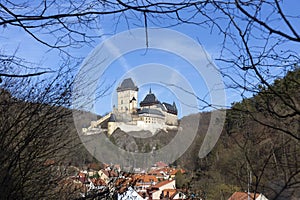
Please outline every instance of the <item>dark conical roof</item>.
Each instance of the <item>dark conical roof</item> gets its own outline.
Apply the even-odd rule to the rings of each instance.
[[[138,88],[135,84],[131,78],[127,78],[125,79],[124,79],[120,86],[117,88],[117,92],[128,90],[133,90],[138,91]]]
[[[161,104],[160,103],[156,97],[151,91],[151,88],[149,92],[144,99],[140,104],[141,107],[145,106],[149,106],[157,104]]]
[[[109,120],[107,121],[110,122],[116,122],[116,118],[115,114],[112,113],[110,116]]]

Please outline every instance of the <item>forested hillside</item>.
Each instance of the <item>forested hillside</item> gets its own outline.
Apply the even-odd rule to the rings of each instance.
[[[227,199],[234,191],[247,191],[249,183],[250,192],[257,192],[265,194],[270,199],[300,199],[300,139],[300,115],[299,111],[300,107],[300,69],[296,70],[287,74],[284,78],[275,80],[270,88],[261,88],[258,94],[250,98],[237,103],[233,104],[231,109],[227,110],[227,116],[226,123],[221,136],[213,151],[204,159],[197,159],[197,154],[202,141],[201,139],[207,128],[209,116],[209,113],[201,113],[205,116],[201,121],[198,133],[198,139],[185,155],[180,158],[178,162],[185,168],[190,169],[191,173],[187,175],[189,187],[201,194],[209,199]]]
[[[251,98],[245,99],[241,102],[234,103],[231,109],[227,110],[226,122],[221,136],[217,144],[211,153],[205,159],[199,159],[198,154],[208,127],[211,113],[207,112],[187,116],[182,119],[189,123],[199,123],[199,128],[195,139],[193,143],[189,148],[174,164],[189,170],[181,182],[183,182],[182,187],[189,188],[189,190],[197,193],[201,196],[208,199],[228,199],[230,195],[236,191],[247,191],[248,187],[251,192],[263,193],[270,199],[300,199],[300,181],[300,115],[299,111],[300,105],[300,69],[288,73],[283,79],[276,79],[269,89],[260,87],[260,91]],[[177,131],[160,132],[152,138],[140,139],[128,135],[120,130],[118,130],[112,135],[111,140],[122,148],[132,152],[136,151],[149,152],[153,147],[158,148],[165,146],[175,135]]]
[[[211,113],[207,112],[187,116],[180,120],[190,123],[200,123],[196,138],[190,148],[173,164],[182,167],[187,170],[186,174],[177,177],[181,188],[185,188],[207,199],[227,199],[234,191],[245,191],[249,188],[251,192],[257,192],[265,194],[269,199],[300,199],[300,181],[300,128],[299,101],[300,69],[287,73],[285,78],[275,80],[270,89],[261,87],[259,93],[251,98],[233,104],[231,109],[227,109],[227,119],[221,137],[211,153],[203,159],[198,159],[198,153],[208,127]],[[74,126],[72,116],[72,110],[65,108],[63,102],[68,102],[61,94],[57,93],[50,97],[46,94],[39,93],[39,98],[51,98],[51,102],[59,102],[51,106],[46,103],[35,103],[25,99],[30,96],[20,98],[1,88],[0,93],[1,116],[0,120],[1,136],[0,178],[1,183],[0,192],[7,198],[14,197],[22,199],[34,197],[41,197],[54,198],[63,192],[57,184],[66,175],[62,170],[59,176],[52,166],[66,166],[70,164],[80,166],[94,161],[81,144]],[[167,144],[175,135],[177,131],[161,131],[151,138],[136,138],[125,133],[118,129],[110,138],[112,142],[129,151],[150,152],[153,148],[158,149]],[[82,126],[88,125],[89,121],[86,117],[82,122]],[[89,116],[86,112],[84,116]]]
[[[2,86],[7,89],[0,89],[0,132],[1,136],[0,143],[0,199],[53,199],[62,198],[65,193],[69,195],[62,187],[61,182],[68,175],[65,170],[67,166],[71,165],[82,166],[86,160],[91,162],[92,158],[87,152],[81,144],[77,132],[73,123],[72,110],[66,108],[69,97],[61,94],[67,92],[59,89],[58,83],[48,87],[29,87],[30,83],[28,79],[21,79],[21,81],[16,81],[13,79],[4,79]],[[28,86],[32,91],[27,91]]]

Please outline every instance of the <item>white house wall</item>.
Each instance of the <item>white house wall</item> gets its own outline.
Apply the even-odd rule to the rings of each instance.
[[[176,188],[175,184],[175,180],[172,181],[160,187],[158,191],[154,192],[152,195],[153,200],[157,200],[160,199],[160,195],[164,189],[174,189]]]

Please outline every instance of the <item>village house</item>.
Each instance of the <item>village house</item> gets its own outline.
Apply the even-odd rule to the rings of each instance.
[[[177,169],[169,167],[166,167],[162,168],[156,168],[149,171],[148,174],[151,175],[155,176],[158,180],[167,180],[171,178],[172,179],[174,179],[177,172],[180,171],[182,172],[180,173],[184,173],[186,172],[182,169]]]
[[[161,193],[160,198],[168,200],[180,200],[187,199],[187,196],[182,192],[176,189],[165,189],[162,191],[162,195]]]
[[[155,176],[146,174],[137,174],[133,176],[136,181],[135,187],[136,191],[141,192],[146,192],[146,189],[158,183],[158,179]]]
[[[161,195],[163,195],[163,190],[168,189],[176,189],[175,180],[165,180],[160,182],[148,189],[149,199],[157,200],[161,198]]]
[[[258,193],[254,194],[255,193],[241,192],[236,192],[227,200],[249,200],[247,199],[256,200],[269,200],[262,194]]]
[[[104,180],[105,183],[107,184],[109,180],[109,172],[107,170],[103,169],[102,169],[98,171],[98,174],[101,179]]]
[[[145,198],[144,198],[137,192],[131,187],[129,187],[126,192],[122,193],[123,194],[118,194],[118,198],[116,199],[121,200],[145,200]]]
[[[100,170],[95,170],[100,166],[91,167],[90,165],[84,170],[78,170],[76,175],[71,176],[62,183],[64,185],[65,189],[76,190],[77,194],[83,197],[87,195],[99,193],[105,191],[109,188],[117,188],[117,198],[121,200],[129,199],[148,200],[169,199],[167,200],[183,199],[187,199],[187,196],[180,190],[176,189],[175,178],[173,174],[180,170],[183,172],[185,170],[172,168],[161,162],[156,164],[150,171],[137,174],[122,172],[120,165],[110,165],[104,164]],[[156,173],[164,174],[164,177],[159,176],[153,175]]]

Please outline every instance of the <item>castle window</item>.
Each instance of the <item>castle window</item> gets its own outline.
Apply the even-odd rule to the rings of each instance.
[[[123,100],[121,100],[121,104],[123,104]]]

